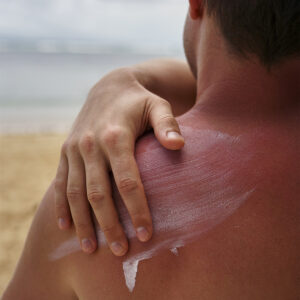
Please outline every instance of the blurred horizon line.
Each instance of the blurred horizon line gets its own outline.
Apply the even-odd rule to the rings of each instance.
[[[116,54],[121,52],[124,54],[142,54],[165,55],[178,55],[183,53],[183,48],[176,43],[150,43],[146,41],[133,43],[132,44],[113,41],[104,41],[100,39],[68,38],[36,38],[4,37],[0,37],[0,54],[7,53],[24,53],[67,54]]]

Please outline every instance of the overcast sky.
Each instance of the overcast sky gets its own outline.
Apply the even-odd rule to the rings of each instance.
[[[136,44],[141,39],[146,39],[151,43],[158,43],[167,40],[169,44],[173,44],[178,45],[181,41],[183,26],[188,4],[188,0],[0,0],[0,38],[21,38],[70,39],[88,39],[99,40],[114,43],[131,43]]]

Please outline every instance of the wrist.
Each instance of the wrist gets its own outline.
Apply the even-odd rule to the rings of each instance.
[[[157,84],[157,80],[155,77],[153,73],[139,65],[136,65],[128,68],[132,75],[138,83],[139,84],[147,90],[155,93],[156,88]]]

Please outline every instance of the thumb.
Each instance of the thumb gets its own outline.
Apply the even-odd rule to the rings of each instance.
[[[161,145],[168,149],[173,150],[178,150],[184,146],[184,139],[181,134],[179,126],[172,112],[171,106],[169,102],[159,97],[155,96],[151,102],[151,106],[149,116],[149,122],[153,128],[156,137]]]

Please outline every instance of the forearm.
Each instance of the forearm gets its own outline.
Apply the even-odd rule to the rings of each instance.
[[[196,98],[196,81],[191,72],[187,63],[183,61],[174,59],[156,59],[139,64],[133,67],[135,71],[138,80],[146,89],[170,102],[173,108],[173,112],[176,116],[184,113],[190,109],[195,104]]]

